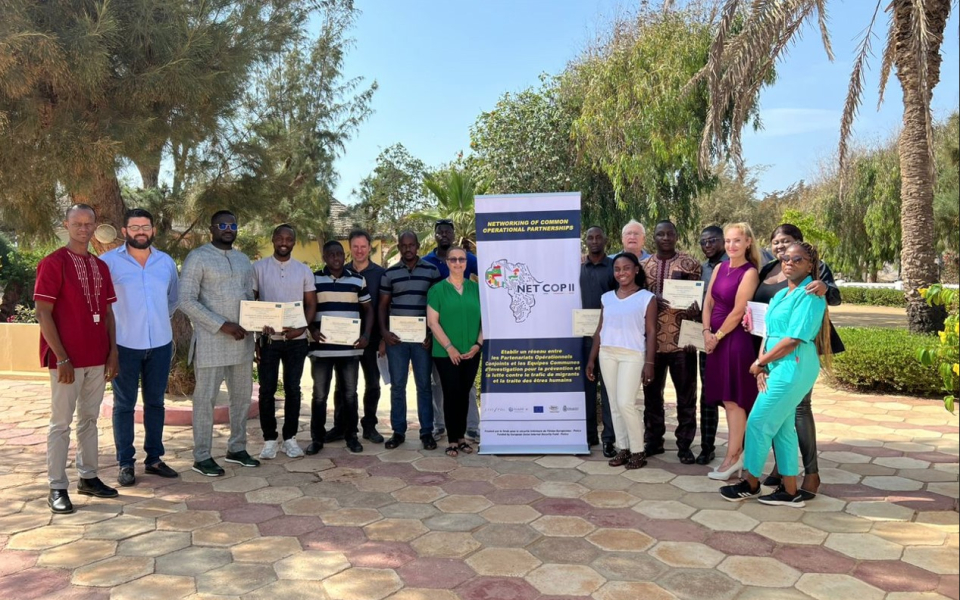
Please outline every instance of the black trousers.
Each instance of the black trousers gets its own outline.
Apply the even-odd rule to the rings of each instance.
[[[299,340],[273,340],[261,346],[259,368],[259,418],[265,441],[278,440],[275,396],[277,391],[280,365],[283,365],[284,405],[284,422],[282,430],[283,440],[295,438],[299,427],[299,418],[301,403],[301,393],[300,384],[305,362],[308,352],[308,339]]]
[[[375,426],[378,422],[377,414],[379,402],[381,397],[381,382],[380,373],[377,361],[377,354],[380,338],[376,338],[369,343],[360,359],[360,365],[365,386],[362,402],[363,406],[363,414],[360,420],[360,425],[365,428]],[[334,418],[333,429],[346,433],[341,408],[344,398],[344,391],[338,378],[335,383],[334,394]],[[348,433],[358,433],[354,431]]]
[[[480,357],[479,353],[469,360],[461,360],[457,366],[448,358],[442,358],[434,357],[433,360],[438,372],[443,393],[443,403],[444,417],[448,438],[451,443],[458,441],[464,438],[466,432],[469,395],[470,391],[474,386],[480,362]]]
[[[584,384],[587,436],[588,445],[596,445],[601,439],[605,443],[614,444],[616,440],[612,420],[608,395],[605,387],[602,383],[602,374],[597,360],[594,368],[595,380],[591,382],[586,376],[586,365],[592,346],[592,338],[584,338],[583,349],[582,375]],[[603,430],[598,439],[598,432],[597,414],[598,390],[600,396]]]
[[[701,385],[700,406],[701,453],[707,453],[715,451],[715,444],[719,421],[719,406],[715,405],[708,405],[705,401],[705,395],[706,383],[705,379],[706,353],[699,352],[699,368]]]
[[[697,427],[697,354],[683,351],[669,353],[657,353],[654,362],[654,377],[649,385],[644,386],[644,438],[645,446],[659,447],[663,445],[666,430],[664,402],[664,391],[668,370],[677,394],[677,405],[678,425],[675,433],[678,449],[689,449],[694,440]]]

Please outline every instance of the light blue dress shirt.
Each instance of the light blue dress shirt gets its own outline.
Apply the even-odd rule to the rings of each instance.
[[[126,348],[144,350],[162,347],[172,341],[171,317],[178,305],[178,274],[176,264],[170,256],[153,247],[145,266],[141,267],[138,261],[128,253],[128,248],[125,244],[99,257],[108,265],[117,295],[117,301],[113,306],[116,325],[117,344]]]

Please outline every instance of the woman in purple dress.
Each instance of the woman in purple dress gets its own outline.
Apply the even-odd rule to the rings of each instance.
[[[751,335],[740,326],[748,301],[752,299],[759,283],[758,273],[760,253],[750,226],[745,223],[735,223],[724,227],[725,248],[730,261],[720,263],[714,270],[706,295],[703,308],[704,340],[707,353],[705,376],[705,401],[711,405],[724,404],[729,434],[726,455],[721,465],[707,475],[713,479],[726,480],[742,468],[743,439],[748,414],[758,395],[756,379],[748,372],[757,355]]]

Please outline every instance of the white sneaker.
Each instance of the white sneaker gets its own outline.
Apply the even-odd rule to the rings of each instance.
[[[291,439],[284,440],[282,448],[286,455],[291,458],[296,458],[303,457],[304,453],[297,443],[296,438],[289,438]]]
[[[260,459],[273,459],[276,457],[278,448],[278,442],[275,440],[270,440],[265,442],[264,446],[259,456]]]

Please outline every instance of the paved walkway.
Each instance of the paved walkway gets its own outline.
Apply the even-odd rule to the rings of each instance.
[[[845,304],[829,307],[830,316],[834,324],[839,327],[860,327],[907,328],[908,324],[906,316],[906,310],[902,308]]]
[[[536,600],[591,598],[597,600],[718,599],[929,600],[958,597],[958,514],[952,510],[958,491],[958,422],[935,401],[853,395],[818,386],[814,395],[821,451],[822,495],[804,510],[722,502],[704,467],[680,465],[673,454],[654,458],[645,469],[629,472],[608,468],[601,456],[444,457],[441,451],[423,452],[413,442],[392,452],[368,443],[362,455],[349,454],[341,443],[328,446],[319,456],[290,460],[283,456],[255,470],[226,465],[227,476],[210,480],[190,471],[190,429],[170,426],[166,434],[168,461],[183,477],[174,481],[145,476],[115,500],[93,500],[74,494],[76,514],[52,516],[47,508],[44,452],[48,405],[46,385],[38,381],[0,380],[0,599],[113,599],[241,598],[245,599]],[[101,423],[102,473],[107,482],[116,480],[109,419]],[[222,456],[227,432],[216,428],[215,456]],[[258,423],[250,422],[251,441],[258,438]]]

